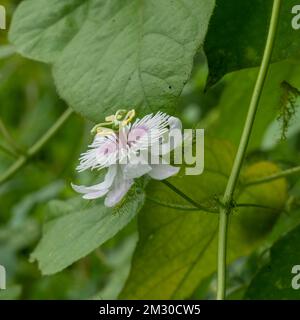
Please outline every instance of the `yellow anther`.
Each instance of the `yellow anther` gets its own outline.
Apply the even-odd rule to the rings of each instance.
[[[94,126],[92,130],[91,131],[92,134],[104,135],[108,135],[114,133],[113,129],[117,130],[119,126],[125,126],[129,124],[132,121],[136,114],[135,110],[133,109],[127,112],[128,111],[124,109],[120,109],[113,115],[107,116],[104,123],[100,123]],[[109,126],[110,126],[114,129],[107,128],[105,128]]]
[[[122,125],[127,125],[132,121],[136,114],[136,113],[134,109],[130,110],[126,115],[125,118],[122,122]]]
[[[122,120],[122,119],[126,114],[127,110],[125,109],[121,109],[117,111],[115,115],[115,120]]]

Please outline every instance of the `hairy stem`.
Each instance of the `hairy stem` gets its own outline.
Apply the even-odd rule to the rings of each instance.
[[[219,214],[219,210],[215,210],[210,208],[206,208],[204,207],[200,209],[200,208],[193,206],[192,206],[170,203],[153,198],[148,195],[147,194],[147,199],[152,202],[158,205],[168,208],[181,211],[185,211],[194,212],[201,211],[209,213]],[[247,203],[238,203],[233,206],[236,208],[251,207],[258,208],[267,209],[276,211],[278,209],[272,207],[255,204]]]
[[[200,205],[191,198],[176,187],[172,184],[169,182],[165,180],[160,181],[172,190],[181,197],[191,204],[199,210],[205,211],[208,212],[215,213],[215,210],[208,208],[205,207]]]
[[[11,157],[16,158],[18,155],[14,152],[16,151],[11,150],[10,148],[5,146],[1,144],[0,145],[0,151],[1,151]]]
[[[239,203],[241,204],[236,204],[235,207],[238,208],[248,208],[246,207],[255,208],[267,209],[269,210],[278,211],[278,209],[271,207],[257,204],[245,203]]]
[[[300,166],[299,166],[292,168],[275,173],[271,175],[254,180],[248,182],[243,185],[247,187],[249,186],[261,184],[271,182],[291,175],[300,173]]]
[[[22,151],[16,143],[14,139],[9,132],[1,118],[0,119],[0,131],[6,141],[10,147],[10,151],[11,150],[16,154],[22,153]]]
[[[191,206],[178,204],[170,203],[153,198],[149,196],[147,196],[147,199],[156,204],[164,207],[176,210],[183,211],[189,211],[193,212],[197,211],[201,211],[209,213],[219,213],[219,211],[218,210],[214,210],[210,208],[200,207]]]
[[[227,185],[225,191],[223,198],[223,205],[220,209],[219,224],[218,251],[218,260],[217,299],[221,300],[225,298],[226,270],[226,256],[227,242],[228,220],[232,208],[231,204],[233,200],[233,197],[247,148],[256,114],[260,98],[269,67],[272,52],[279,18],[281,0],[274,0],[268,35],[262,61],[253,93],[250,104],[246,120],[241,138],[238,149]]]
[[[19,157],[0,177],[0,184],[4,183],[20,170],[28,161],[31,158],[37,154],[41,149],[56,133],[71,115],[73,113],[72,109],[68,108],[52,126],[31,148],[29,148],[26,154],[19,156]]]

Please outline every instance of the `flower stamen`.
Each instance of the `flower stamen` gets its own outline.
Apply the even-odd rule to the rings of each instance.
[[[108,132],[109,134],[114,132],[113,129],[118,130],[122,125],[122,127],[126,126],[130,123],[131,123],[134,118],[136,114],[135,110],[133,109],[127,112],[127,110],[125,109],[120,109],[113,115],[108,116],[105,118],[105,122],[101,123],[98,124],[93,127],[91,131],[91,134],[95,134],[106,135]],[[109,127],[111,125],[112,129],[102,127]]]
[[[136,115],[135,109],[133,109],[129,111],[126,115],[123,121],[122,120],[122,125],[125,126],[129,124],[134,118]]]

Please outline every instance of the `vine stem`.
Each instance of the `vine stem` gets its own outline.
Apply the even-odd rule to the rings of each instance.
[[[299,166],[278,172],[271,175],[254,180],[248,182],[243,185],[246,187],[261,184],[271,182],[275,180],[279,179],[295,174],[300,173],[300,166]]]
[[[2,153],[4,153],[9,156],[15,158],[18,156],[15,152],[8,147],[4,146],[5,145],[0,144],[0,150],[4,152]]]
[[[211,212],[215,213],[215,211],[213,209],[207,208],[203,206],[200,205],[191,198],[176,187],[168,181],[166,180],[162,180],[161,182],[166,185],[166,186],[172,190],[181,197],[191,204],[196,208],[199,210],[202,210],[206,212]]]
[[[0,176],[0,184],[2,184],[12,177],[15,173],[16,173],[27,163],[29,159],[36,155],[41,149],[56,133],[67,120],[71,115],[73,112],[71,108],[68,108],[58,119],[51,127],[33,146],[29,148],[26,154],[20,155],[18,159]]]
[[[260,98],[268,71],[276,34],[279,18],[281,0],[274,0],[273,5],[267,40],[262,60],[257,79],[252,96],[246,120],[241,138],[238,149],[225,191],[222,201],[224,205],[220,207],[219,223],[218,246],[218,259],[217,292],[217,299],[221,300],[225,299],[226,283],[226,261],[227,239],[229,215],[230,215],[232,208],[231,204],[233,200],[234,193],[239,177],[239,176],[244,159],[254,122],[257,111]]]
[[[0,119],[0,131],[10,147],[10,148],[15,154],[16,155],[21,151],[17,144],[16,144],[14,139],[13,138],[10,134],[1,118]]]

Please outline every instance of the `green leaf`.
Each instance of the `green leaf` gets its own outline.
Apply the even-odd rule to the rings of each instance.
[[[88,202],[84,200],[68,203],[56,201],[54,205],[52,205],[52,209],[58,210],[59,214],[50,212],[50,219],[46,222],[42,239],[31,256],[31,260],[37,260],[40,268],[43,274],[52,274],[60,271],[79,259],[85,256],[111,238],[120,230],[130,222],[140,209],[144,201],[144,194],[137,191],[133,194],[129,194],[126,200],[120,206],[113,209],[105,207],[101,201]]]
[[[245,189],[241,188],[238,203],[253,204],[259,206],[255,208],[248,207],[244,208],[242,214],[237,215],[236,218],[243,230],[243,239],[248,238],[248,241],[255,241],[270,232],[283,208],[287,198],[287,184],[285,179],[279,179],[272,182],[273,183],[268,183],[250,186]],[[261,161],[246,167],[241,180],[245,183],[254,179],[259,179],[263,177],[271,175],[279,171],[278,166],[268,161]],[[260,206],[267,206],[268,208],[258,207]]]
[[[238,145],[243,128],[249,106],[254,84],[257,76],[257,69],[251,69],[247,70],[242,70],[228,75],[223,79],[226,85],[216,110],[215,119],[211,126],[208,129],[212,131],[215,137],[224,138],[224,137],[236,145]],[[266,82],[260,101],[259,107],[253,129],[251,134],[251,138],[249,148],[251,149],[260,148],[264,135],[269,125],[276,120],[279,114],[282,95],[280,84],[283,80],[289,81],[294,87],[300,87],[300,68],[298,63],[290,61],[286,61],[274,64],[270,67],[269,76]],[[276,141],[276,136],[273,135],[271,138]],[[233,113],[236,116],[232,117]]]
[[[240,69],[258,66],[261,62],[263,51],[265,45],[273,0],[245,0],[241,1],[231,0],[217,0],[216,8],[210,24],[204,49],[207,55],[209,67],[209,77],[207,82],[207,86],[211,86],[215,83],[227,73]],[[298,0],[283,0],[282,4],[279,27],[274,50],[271,61],[276,62],[300,54],[299,31],[293,29],[291,23],[293,16],[291,13],[292,7],[299,4]]]
[[[177,299],[188,298],[203,279],[204,279],[216,270],[217,246],[218,214],[174,209],[160,205],[148,200],[139,218],[139,227],[140,239],[133,260],[131,273],[120,297],[128,299]],[[224,141],[215,141],[206,139],[205,160],[205,170],[201,176],[185,176],[171,178],[170,182],[198,203],[207,207],[217,207],[216,198],[221,196],[224,190],[232,164],[235,152],[231,145]],[[239,216],[252,214],[253,218],[265,212],[256,208],[235,210],[231,218],[229,242],[228,263],[250,252],[259,240],[254,241],[245,231],[245,226],[240,223]],[[277,209],[282,208],[286,195],[286,183],[282,180],[270,184],[257,190],[260,194],[259,203],[268,207],[276,206],[275,210],[265,209],[277,216]],[[147,190],[152,197],[160,202],[170,203],[180,206],[189,204],[166,186],[157,182],[151,182]],[[258,197],[252,188],[251,194],[243,192],[237,201],[244,200],[254,204]],[[270,163],[270,169],[265,163],[263,167],[257,165],[256,170],[252,169],[256,175],[263,175],[266,170],[274,170],[274,165]],[[282,193],[282,198],[276,199],[277,191]],[[245,172],[244,180],[248,177],[247,173],[249,169]],[[271,219],[267,214],[266,219]]]
[[[261,269],[254,278],[247,291],[245,297],[247,299],[300,299],[300,291],[292,288],[292,279],[297,275],[292,273],[292,267],[299,264],[299,256],[300,244],[299,240],[300,234],[300,226],[298,226],[279,240],[272,246],[270,254],[270,262]]]
[[[16,46],[17,52],[31,59],[48,63],[52,63],[61,53],[66,46],[80,30],[86,18],[89,1],[81,0],[66,0],[62,1],[58,0],[26,0],[21,2],[14,14],[12,23],[9,32],[10,41]]]
[[[167,0],[163,1],[119,0],[79,0],[67,1],[27,0],[20,5],[14,16],[10,33],[10,39],[16,46],[19,53],[34,59],[54,63],[54,77],[60,95],[78,112],[96,122],[103,118],[103,113],[111,113],[120,108],[137,108],[143,113],[159,110],[168,110],[174,107],[175,103],[191,73],[195,54],[203,43],[214,6],[214,0]]]

